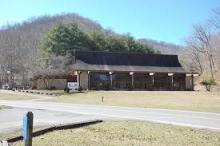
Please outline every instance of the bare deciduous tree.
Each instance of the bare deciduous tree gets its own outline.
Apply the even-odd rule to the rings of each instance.
[[[200,53],[205,55],[208,61],[209,68],[210,72],[211,78],[214,79],[215,67],[215,62],[213,57],[214,51],[213,47],[211,43],[212,39],[212,34],[211,30],[207,27],[200,25],[196,25],[198,26],[194,26],[194,32],[191,38],[190,45],[193,49],[193,54],[194,58],[198,63],[198,65],[201,66],[201,61],[200,63],[199,55]],[[198,67],[200,68],[202,67]]]
[[[53,83],[56,76],[62,75],[66,75],[70,73],[69,64],[70,66],[71,62],[72,56],[67,55],[65,56],[58,56],[51,54],[48,58],[42,58],[38,59],[37,64],[36,62],[37,66],[35,68],[34,74],[36,75],[40,75],[40,79],[43,81],[44,85],[45,88],[48,89],[50,88],[52,83]],[[46,59],[46,61],[44,60]]]
[[[192,69],[198,71],[199,71],[200,74],[203,74],[204,70],[204,67],[202,65],[201,57],[200,53],[194,50],[192,52],[192,63],[193,61],[192,65]]]
[[[217,29],[220,29],[220,8],[214,10],[212,11],[216,14],[215,15],[210,21]]]

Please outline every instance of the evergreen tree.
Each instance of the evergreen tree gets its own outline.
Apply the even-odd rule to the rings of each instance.
[[[76,24],[72,24],[67,27],[61,24],[57,26],[48,33],[46,38],[42,45],[43,52],[46,53],[53,53],[57,55],[66,55],[66,54],[78,49],[83,50],[88,50],[88,49],[90,42],[90,41],[88,37],[85,33],[80,30]]]
[[[135,52],[154,53],[154,50],[148,46],[141,43],[128,34],[123,36],[117,35],[112,33],[110,34],[103,32],[99,32],[95,31],[91,32],[93,33],[87,34],[80,30],[76,24],[72,24],[67,26],[63,25],[60,24],[55,27],[48,33],[43,43],[42,44],[42,49],[45,55],[46,54],[52,54],[65,56],[68,53],[73,53],[75,49],[76,50],[106,51],[111,52]]]

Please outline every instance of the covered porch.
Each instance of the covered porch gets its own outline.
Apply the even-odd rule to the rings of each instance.
[[[159,91],[174,91],[195,90],[193,89],[194,83],[194,75],[192,74],[178,73],[165,73],[143,72],[119,72],[89,71],[78,71],[78,81],[80,85],[83,89],[96,90],[128,90]]]

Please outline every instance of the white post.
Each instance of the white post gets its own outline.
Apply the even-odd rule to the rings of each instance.
[[[88,71],[88,89],[87,90],[91,89],[90,88],[90,71]]]
[[[173,79],[174,73],[168,73],[168,76],[171,77],[171,88],[173,91],[174,81],[174,77]]]
[[[134,72],[130,72],[129,74],[131,77],[131,84],[133,90],[134,87]]]
[[[149,73],[149,74],[152,78],[152,87],[153,85],[152,89],[153,91],[154,87],[154,73]]]
[[[109,72],[110,78],[110,87],[112,90],[113,85],[112,72]]]

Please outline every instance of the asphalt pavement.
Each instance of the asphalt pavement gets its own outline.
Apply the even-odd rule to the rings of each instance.
[[[51,102],[29,101],[24,101],[0,100],[0,105],[4,105],[19,108],[35,110],[43,110],[45,111],[66,113],[68,115],[73,114],[76,120],[80,115],[87,119],[95,118],[96,119],[103,119],[105,118],[114,120],[115,119],[119,119],[138,120],[154,122],[161,123],[192,127],[209,129],[213,130],[220,131],[220,113],[200,112],[187,111],[177,110],[159,109],[151,108],[141,108],[123,107],[113,106],[95,105],[77,104],[57,103]],[[0,120],[2,116],[0,113]],[[57,117],[56,113],[54,116]],[[66,117],[67,120],[69,116]]]

